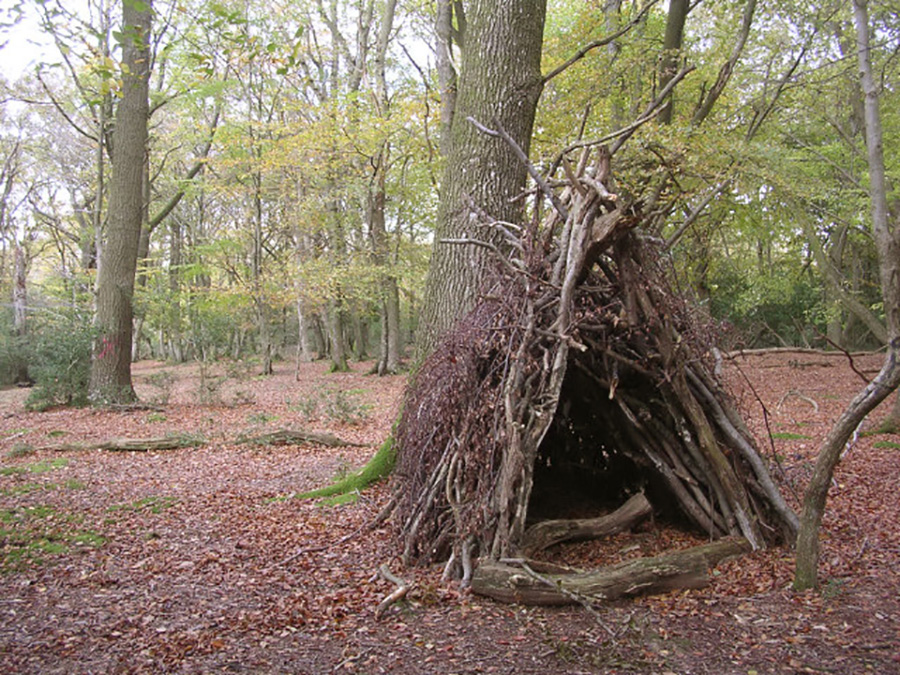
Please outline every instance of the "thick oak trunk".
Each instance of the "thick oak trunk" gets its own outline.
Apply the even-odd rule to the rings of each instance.
[[[446,146],[448,153],[437,218],[435,244],[426,284],[425,303],[418,336],[417,352],[421,358],[429,353],[438,339],[466,311],[472,307],[482,282],[487,255],[484,250],[441,243],[445,239],[495,239],[495,234],[472,218],[473,208],[501,221],[517,223],[521,220],[522,202],[512,200],[525,186],[526,168],[505,141],[482,134],[468,118],[489,126],[498,121],[522,149],[528,153],[537,103],[543,84],[540,66],[546,0],[479,0],[469,4],[466,14],[466,34],[457,97]]]
[[[123,45],[124,63],[121,99],[116,110],[113,153],[113,170],[110,190],[107,238],[102,251],[97,283],[96,318],[97,335],[92,360],[89,397],[96,403],[120,403],[135,400],[131,377],[133,299],[139,242],[144,213],[143,184],[149,108],[148,97],[150,66],[149,40],[152,11],[149,0],[142,3],[123,1]]]

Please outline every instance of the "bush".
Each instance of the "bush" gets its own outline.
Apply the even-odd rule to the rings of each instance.
[[[90,376],[91,354],[94,331],[87,313],[71,312],[67,314],[54,314],[37,325],[32,332],[29,359],[29,372],[36,382],[26,402],[26,407],[33,410],[43,410],[55,405],[83,406],[88,404],[88,389]]]

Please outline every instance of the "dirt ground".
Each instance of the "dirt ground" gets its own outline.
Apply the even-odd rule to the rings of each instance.
[[[881,415],[868,420],[837,471],[824,524],[821,590],[801,594],[791,591],[792,554],[784,549],[765,550],[720,566],[708,588],[600,606],[595,617],[581,608],[527,608],[497,604],[441,582],[439,569],[402,569],[388,527],[343,540],[373,520],[389,499],[388,486],[377,486],[345,504],[293,498],[363,464],[389,433],[405,380],[365,375],[371,364],[356,364],[351,374],[327,374],[323,363],[304,365],[296,378],[294,364],[280,363],[274,377],[262,379],[236,368],[211,374],[189,367],[142,362],[135,368],[136,388],[144,401],[168,401],[152,410],[108,411],[54,409],[40,414],[24,411],[25,390],[0,391],[0,671],[20,673],[712,673],[900,673],[900,437],[872,433]],[[820,440],[862,381],[842,355],[775,353],[735,358],[729,376],[768,457],[778,459],[777,475],[796,493],[803,490]],[[668,546],[690,538],[660,521],[612,541],[571,545],[553,555],[587,567],[604,558]],[[50,448],[82,441],[153,437],[178,433],[203,437],[199,447],[157,452],[119,452]],[[238,436],[285,428],[333,433],[356,445],[337,448],[237,444]],[[377,573],[383,563],[415,586],[405,600],[375,619],[376,606],[395,587]],[[871,378],[881,361],[878,356],[855,359],[854,367]]]

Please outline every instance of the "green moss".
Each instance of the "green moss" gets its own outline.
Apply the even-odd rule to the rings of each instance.
[[[88,530],[72,529],[72,525],[81,521],[82,517],[69,514],[61,514],[52,507],[45,505],[37,505],[31,507],[15,509],[0,510],[0,521],[4,526],[0,531],[0,570],[5,572],[19,570],[25,565],[36,565],[43,564],[48,556],[56,557],[69,553],[72,547],[99,547],[105,544],[106,539],[98,533]]]
[[[126,504],[120,504],[109,507],[108,511],[121,511],[121,510],[138,512],[148,510],[154,514],[158,514],[167,509],[175,505],[178,501],[176,497],[151,496]]]
[[[874,448],[883,449],[900,449],[900,443],[895,442],[891,441],[879,441],[874,444]]]
[[[296,496],[302,498],[330,497],[336,495],[341,495],[357,492],[389,475],[393,469],[396,461],[396,449],[394,448],[393,437],[389,437],[382,445],[369,462],[361,470],[349,474],[329,485]]]
[[[31,474],[42,474],[60,468],[67,466],[69,462],[66,458],[58,458],[48,462],[46,461],[38,462],[33,464],[0,468],[0,475],[6,476],[10,475],[30,473]]]

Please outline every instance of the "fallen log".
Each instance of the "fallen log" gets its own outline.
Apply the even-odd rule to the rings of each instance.
[[[504,602],[532,605],[561,605],[607,601],[639,595],[662,593],[677,589],[699,588],[709,584],[708,570],[723,560],[749,552],[752,548],[747,540],[741,537],[727,537],[711,543],[662,555],[637,559],[602,568],[574,574],[541,574],[526,560],[500,562],[486,561],[478,565],[472,577],[471,588],[473,592]]]
[[[642,492],[634,495],[615,511],[605,516],[587,519],[549,520],[537,523],[526,530],[521,548],[523,555],[529,557],[556,544],[566,541],[576,541],[599,538],[629,529],[651,514],[653,509],[645,496]]]
[[[116,438],[93,442],[77,442],[54,444],[41,447],[38,449],[57,452],[92,450],[102,450],[116,452],[139,452],[162,451],[202,446],[206,441],[201,437],[185,434],[160,437],[140,438],[131,439],[125,438]]]
[[[272,445],[290,445],[313,444],[329,447],[363,447],[363,444],[350,442],[328,433],[323,433],[303,431],[285,429],[254,436],[240,436],[235,442],[239,444]]]

